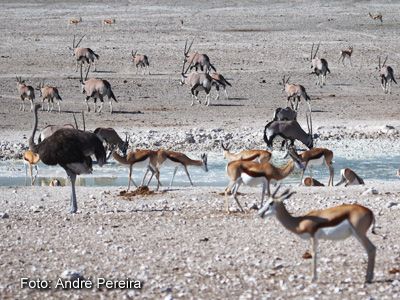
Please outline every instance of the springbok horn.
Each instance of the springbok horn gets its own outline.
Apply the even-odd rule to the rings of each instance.
[[[275,199],[275,197],[281,186],[281,185],[280,183],[274,192],[273,191],[272,198]]]

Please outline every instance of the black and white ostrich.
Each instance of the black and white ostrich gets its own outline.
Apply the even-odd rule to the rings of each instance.
[[[29,140],[29,146],[30,150],[39,155],[43,163],[47,165],[59,165],[64,168],[71,182],[71,213],[77,212],[77,205],[75,187],[76,175],[92,173],[92,160],[90,156],[94,154],[101,167],[106,161],[106,153],[102,143],[94,133],[68,128],[64,128],[57,131],[39,143],[35,145],[34,138],[38,123],[38,119],[37,112],[40,107],[39,103],[34,110],[35,123],[32,134]]]

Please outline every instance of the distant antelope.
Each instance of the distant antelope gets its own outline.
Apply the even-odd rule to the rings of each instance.
[[[66,124],[64,125],[48,125],[40,132],[38,140],[39,143],[56,132],[57,131],[61,129],[65,129],[67,128],[72,129],[76,128],[71,124]]]
[[[126,133],[126,137],[125,141],[122,140],[113,128],[103,128],[99,127],[94,130],[94,133],[102,142],[105,141],[109,147],[114,148],[116,145],[122,151],[123,155],[124,156],[125,156],[129,146],[129,137]]]
[[[58,89],[54,87],[44,86],[44,83],[41,82],[37,88],[37,89],[40,93],[40,95],[42,98],[42,110],[44,110],[44,102],[46,98],[48,102],[48,107],[47,111],[50,112],[53,110],[54,104],[54,98],[59,101],[58,102],[58,110],[60,113],[60,101],[62,101],[62,99],[59,94]],[[50,106],[50,102],[51,104],[51,109]]]
[[[221,146],[223,149],[223,154],[224,158],[226,158],[231,161],[243,160],[244,161],[254,161],[262,163],[266,163],[270,161],[271,157],[271,153],[267,151],[261,150],[250,150],[242,151],[238,154],[234,154],[230,153],[229,148],[224,146],[222,140],[221,142]]]
[[[349,47],[349,50],[341,50],[340,57],[339,56],[339,61],[341,60],[344,66],[344,60],[347,59],[350,61],[351,66],[352,66],[351,57],[351,56],[353,52],[353,47]]]
[[[90,66],[90,62],[94,67],[94,71],[96,71],[96,69],[95,58],[99,60],[99,55],[89,48],[78,47],[84,36],[80,39],[78,43],[75,46],[75,36],[74,34],[73,43],[73,48],[69,48],[74,51],[73,52],[73,56],[75,56],[76,60],[76,73],[78,70],[78,63],[80,63],[82,69],[82,64],[86,63],[85,68],[85,72],[86,70],[86,65]]]
[[[374,20],[380,20],[382,25],[383,22],[382,15],[380,14],[375,15],[371,15],[370,11],[369,13],[369,16]]]
[[[210,75],[212,79],[212,86],[215,86],[216,88],[217,95],[215,99],[215,100],[219,99],[219,86],[221,85],[223,88],[226,96],[226,100],[229,100],[229,97],[227,92],[226,85],[231,86],[231,85],[223,76],[223,75],[216,73],[210,73]]]
[[[191,47],[194,41],[195,40],[193,40],[190,45],[188,49],[187,46],[187,40],[186,42],[184,52],[184,60],[183,62],[185,63],[190,61],[189,67],[190,69],[195,68],[196,72],[200,66],[201,71],[204,71],[204,67],[206,73],[209,73],[211,69],[215,72],[217,72],[215,68],[210,62],[210,61],[209,57],[205,54],[200,54],[196,52],[194,53],[189,53]]]
[[[316,85],[325,85],[326,77],[327,72],[331,73],[328,67],[328,63],[325,59],[317,57],[317,53],[319,49],[320,45],[320,43],[317,47],[315,54],[313,55],[314,44],[312,45],[311,56],[311,69],[313,69],[313,74],[314,72],[317,76],[317,81]]]
[[[311,112],[310,98],[307,94],[305,89],[302,85],[298,85],[290,84],[289,85],[290,75],[286,81],[285,80],[285,75],[283,78],[282,86],[283,84],[282,91],[282,92],[285,91],[287,96],[287,108],[290,100],[291,108],[293,109],[297,112],[299,108],[299,106],[301,99],[301,95],[305,99],[308,105],[310,112]],[[293,104],[296,102],[296,105]]]
[[[184,22],[181,18],[180,23],[181,27],[183,27]]]
[[[103,19],[105,20],[102,20],[102,31],[104,31],[105,24],[106,25],[110,25],[115,24],[116,20],[115,19],[111,20],[107,19]]]
[[[324,186],[324,184],[323,184],[317,180],[310,177],[306,177],[308,178],[305,178],[303,182],[304,186],[309,186],[307,187],[314,186]]]
[[[21,110],[23,111],[25,110],[25,106],[24,102],[25,98],[28,98],[30,102],[31,106],[30,112],[31,111],[33,111],[33,100],[35,99],[34,88],[31,86],[29,86],[25,85],[25,81],[20,77],[16,77],[17,79],[17,86],[21,99],[22,102],[20,106],[20,112]]]
[[[49,186],[62,186],[61,182],[56,178],[53,178],[49,184]]]
[[[92,78],[87,81],[87,77],[89,72],[90,67],[89,65],[84,81],[82,77],[82,71],[81,74],[81,88],[82,94],[86,94],[86,101],[88,112],[90,112],[90,109],[88,101],[90,98],[94,98],[94,111],[95,113],[97,108],[96,103],[98,97],[101,102],[100,108],[98,112],[100,113],[103,107],[103,98],[106,94],[109,100],[110,110],[111,114],[113,112],[112,101],[118,102],[114,95],[113,90],[112,92],[110,83],[106,80],[96,79]]]
[[[71,24],[75,24],[75,27],[78,23],[82,22],[82,18],[81,17],[78,19],[69,19],[67,22],[67,28],[69,28]]]
[[[278,108],[275,110],[273,120],[282,120],[280,121],[287,120],[297,120],[297,112],[291,108],[289,107],[285,108]]]
[[[33,186],[35,181],[38,174],[38,166],[37,166],[40,160],[40,158],[38,154],[36,154],[30,150],[27,150],[24,155],[23,157],[26,175],[25,178],[25,186],[27,186],[27,168],[29,164],[29,166],[31,178],[31,185]],[[33,180],[32,171],[32,167],[33,165],[36,170],[36,174]]]
[[[338,186],[344,183],[345,183],[346,188],[349,185],[363,185],[364,183],[363,179],[358,176],[355,172],[348,168],[344,169],[341,169],[340,174],[340,181],[335,185]]]
[[[385,64],[387,60],[388,57],[386,57],[384,62],[383,63],[381,67],[380,62],[380,56],[379,59],[379,64],[378,64],[381,80],[381,86],[385,94],[389,93],[390,95],[391,93],[391,84],[393,81],[396,85],[397,83],[393,75],[393,71],[392,67],[388,66],[385,66]]]
[[[136,73],[137,75],[138,67],[139,66],[140,66],[142,71],[142,76],[143,74],[144,76],[146,67],[147,67],[148,73],[150,76],[149,64],[148,57],[145,55],[141,55],[137,54],[137,50],[134,54],[132,49],[132,55],[134,64],[135,64],[136,69]]]

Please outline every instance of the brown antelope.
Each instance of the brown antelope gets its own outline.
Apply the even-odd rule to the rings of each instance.
[[[115,24],[116,20],[115,19],[111,20],[107,19],[103,19],[105,20],[102,20],[102,31],[104,31],[105,24],[106,25],[110,25]]]
[[[280,121],[287,120],[297,120],[297,112],[291,108],[289,107],[285,108],[278,108],[275,110],[273,120],[282,120]]]
[[[317,46],[315,54],[313,55],[314,44],[312,45],[311,56],[311,69],[313,69],[313,73],[315,73],[317,77],[317,80],[316,85],[325,85],[326,77],[327,72],[331,73],[328,67],[328,63],[325,59],[317,57],[317,53],[319,49],[320,45],[320,44]]]
[[[369,13],[369,16],[374,20],[380,20],[382,25],[383,22],[382,15],[380,14],[375,15],[371,15],[370,11]]]
[[[54,87],[44,86],[44,83],[39,83],[39,85],[37,89],[40,93],[41,98],[42,96],[42,110],[44,110],[44,102],[46,98],[48,102],[48,107],[47,112],[52,112],[54,105],[54,98],[59,101],[58,102],[58,110],[60,113],[60,101],[62,101],[62,99],[59,94],[58,89]],[[51,104],[51,109],[50,106],[50,102]]]
[[[278,220],[285,228],[294,233],[303,239],[312,239],[312,267],[311,282],[317,281],[317,267],[318,239],[341,240],[353,235],[362,245],[366,251],[368,256],[368,263],[366,276],[364,282],[370,283],[373,278],[375,260],[376,248],[368,238],[366,233],[373,223],[372,232],[374,235],[375,221],[373,212],[369,209],[358,204],[342,205],[321,210],[313,210],[299,217],[293,217],[287,210],[283,202],[286,199],[290,198],[294,193],[287,190],[281,196],[276,197],[279,186],[269,200],[271,201],[259,210],[259,216],[262,218],[269,216],[275,215]]]
[[[127,192],[130,188],[131,181],[137,187],[136,183],[134,181],[131,176],[132,176],[132,168],[147,168],[146,175],[149,169],[152,173],[152,177],[155,173],[159,184],[160,186],[159,177],[159,171],[157,167],[157,159],[158,155],[156,151],[148,150],[142,150],[130,153],[126,156],[122,157],[115,152],[113,152],[113,156],[116,161],[122,164],[128,165],[130,166],[129,175],[129,179],[128,183]],[[142,185],[144,184],[145,176],[142,181]],[[158,185],[157,188],[158,190]]]
[[[49,184],[49,186],[62,186],[61,182],[56,178],[53,178]]]
[[[228,86],[232,86],[223,76],[223,75],[216,73],[210,73],[210,75],[212,79],[212,86],[215,86],[216,88],[217,95],[215,99],[216,100],[220,99],[219,98],[219,86],[221,85],[223,88],[226,96],[226,100],[229,100],[229,98],[226,87],[228,84]]]
[[[86,70],[86,64],[89,68],[90,64],[93,64],[95,72],[96,70],[95,58],[99,60],[99,55],[89,48],[78,47],[84,36],[80,39],[78,43],[75,46],[75,36],[74,34],[73,43],[73,48],[68,48],[74,51],[72,55],[75,56],[76,60],[76,73],[78,70],[78,66],[79,62],[82,70],[82,64],[86,63],[85,68],[85,72]]]
[[[20,77],[16,77],[17,79],[17,86],[21,99],[22,102],[19,110],[25,111],[25,106],[24,102],[25,98],[28,98],[30,102],[31,106],[30,112],[31,111],[33,111],[33,100],[35,99],[34,88],[31,86],[29,86],[25,85],[25,81]]]
[[[310,178],[312,178],[311,166],[324,165],[329,169],[330,173],[330,177],[328,182],[328,186],[331,185],[333,186],[334,170],[332,166],[333,152],[330,150],[322,148],[316,148],[302,152],[299,156],[292,148],[290,151],[292,155],[297,156],[300,161],[306,165],[302,172],[301,180],[299,185],[301,185],[303,181],[303,177],[307,166],[310,174]]]
[[[379,68],[378,71],[379,69],[381,80],[381,86],[385,94],[389,93],[390,95],[391,93],[391,85],[392,81],[397,84],[393,74],[393,70],[392,67],[388,66],[385,66],[385,64],[387,60],[388,57],[386,57],[384,62],[383,63],[381,67],[380,62],[380,56],[379,59],[379,65],[378,63]]]
[[[97,128],[94,130],[94,134],[103,142],[104,141],[107,143],[108,147],[112,149],[117,146],[121,151],[123,154],[123,156],[125,156],[129,146],[129,137],[126,133],[126,140],[124,141],[122,140],[113,128]]]
[[[107,95],[109,102],[110,108],[110,112],[113,113],[112,100],[118,102],[114,95],[113,91],[111,89],[111,84],[106,80],[90,78],[92,79],[86,80],[89,72],[90,67],[89,65],[84,81],[82,77],[82,71],[81,74],[81,88],[82,94],[86,94],[86,101],[88,112],[90,111],[88,100],[93,97],[94,101],[94,111],[95,113],[97,108],[96,103],[98,97],[101,102],[100,109],[97,111],[100,113],[103,107],[103,97]]]
[[[353,52],[353,47],[349,47],[349,50],[341,50],[340,57],[339,56],[339,61],[341,60],[344,66],[344,60],[347,59],[350,61],[351,66],[352,66],[351,57],[351,56]]]
[[[132,49],[132,54],[134,65],[135,63],[136,71],[136,75],[138,71],[138,66],[140,66],[142,71],[142,76],[143,74],[144,76],[146,67],[147,67],[149,76],[150,74],[148,57],[145,55],[141,55],[137,54],[137,50],[134,54]]]
[[[287,96],[287,108],[290,100],[291,108],[293,109],[297,112],[299,108],[299,106],[301,99],[301,95],[306,101],[308,105],[310,113],[311,111],[310,100],[311,100],[309,96],[307,94],[305,88],[301,85],[288,84],[290,77],[290,75],[286,81],[285,80],[285,75],[283,78],[282,86],[283,84],[282,91],[282,92],[285,91]]]
[[[341,169],[340,174],[340,181],[335,185],[337,186],[342,185],[340,184],[345,183],[346,188],[349,185],[363,185],[364,183],[363,179],[358,176],[355,172],[348,168],[344,169]]]
[[[81,17],[78,19],[69,19],[67,22],[67,28],[69,28],[71,24],[75,24],[75,27],[78,23],[82,22],[82,18]]]
[[[270,195],[270,184],[282,180],[291,174],[295,168],[301,169],[305,168],[297,157],[288,152],[291,159],[283,168],[278,168],[269,163],[259,163],[251,161],[234,161],[228,164],[227,168],[227,172],[230,179],[230,182],[228,186],[225,190],[226,209],[227,213],[230,213],[228,201],[228,192],[231,192],[241,212],[244,212],[237,198],[237,194],[239,187],[243,184],[251,186],[256,186],[260,184],[263,184],[261,199],[261,206],[262,208],[265,192],[266,190],[269,197]]]
[[[190,61],[189,67],[190,69],[195,68],[196,72],[200,66],[201,71],[204,71],[204,67],[206,73],[209,73],[211,69],[215,72],[217,72],[215,68],[210,62],[210,61],[209,57],[205,54],[200,54],[196,52],[192,53],[189,53],[191,47],[194,41],[193,39],[188,49],[187,47],[187,41],[186,39],[184,54],[184,58],[183,62],[185,65],[185,63]]]
[[[29,164],[30,173],[31,177],[31,185],[33,186],[35,181],[38,174],[38,166],[37,166],[40,160],[40,158],[38,154],[36,154],[30,150],[27,150],[24,154],[23,158],[24,162],[25,169],[26,173],[25,180],[25,186],[27,186],[27,169]],[[36,170],[36,174],[33,180],[32,169],[32,167],[33,165]]]
[[[267,151],[261,150],[252,150],[242,151],[238,154],[234,154],[230,153],[229,148],[224,146],[222,140],[221,142],[221,146],[223,149],[223,154],[224,158],[226,158],[231,161],[243,160],[244,161],[253,161],[263,163],[267,163],[270,161],[271,157],[271,153]]]
[[[304,184],[304,186],[309,186],[307,187],[314,186],[324,186],[324,184],[323,184],[317,180],[310,177],[306,177],[308,178],[305,178],[303,182]]]

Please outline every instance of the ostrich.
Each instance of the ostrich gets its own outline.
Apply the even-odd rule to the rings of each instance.
[[[59,130],[39,143],[35,145],[34,138],[38,123],[38,110],[40,106],[39,104],[35,106],[34,115],[35,122],[32,134],[29,140],[29,147],[31,151],[38,154],[43,163],[47,165],[59,165],[64,168],[71,182],[71,193],[70,212],[74,214],[77,210],[77,205],[75,187],[76,175],[92,173],[92,160],[90,156],[94,154],[101,167],[106,161],[106,152],[101,142],[94,133],[83,131],[76,129],[64,128]]]

